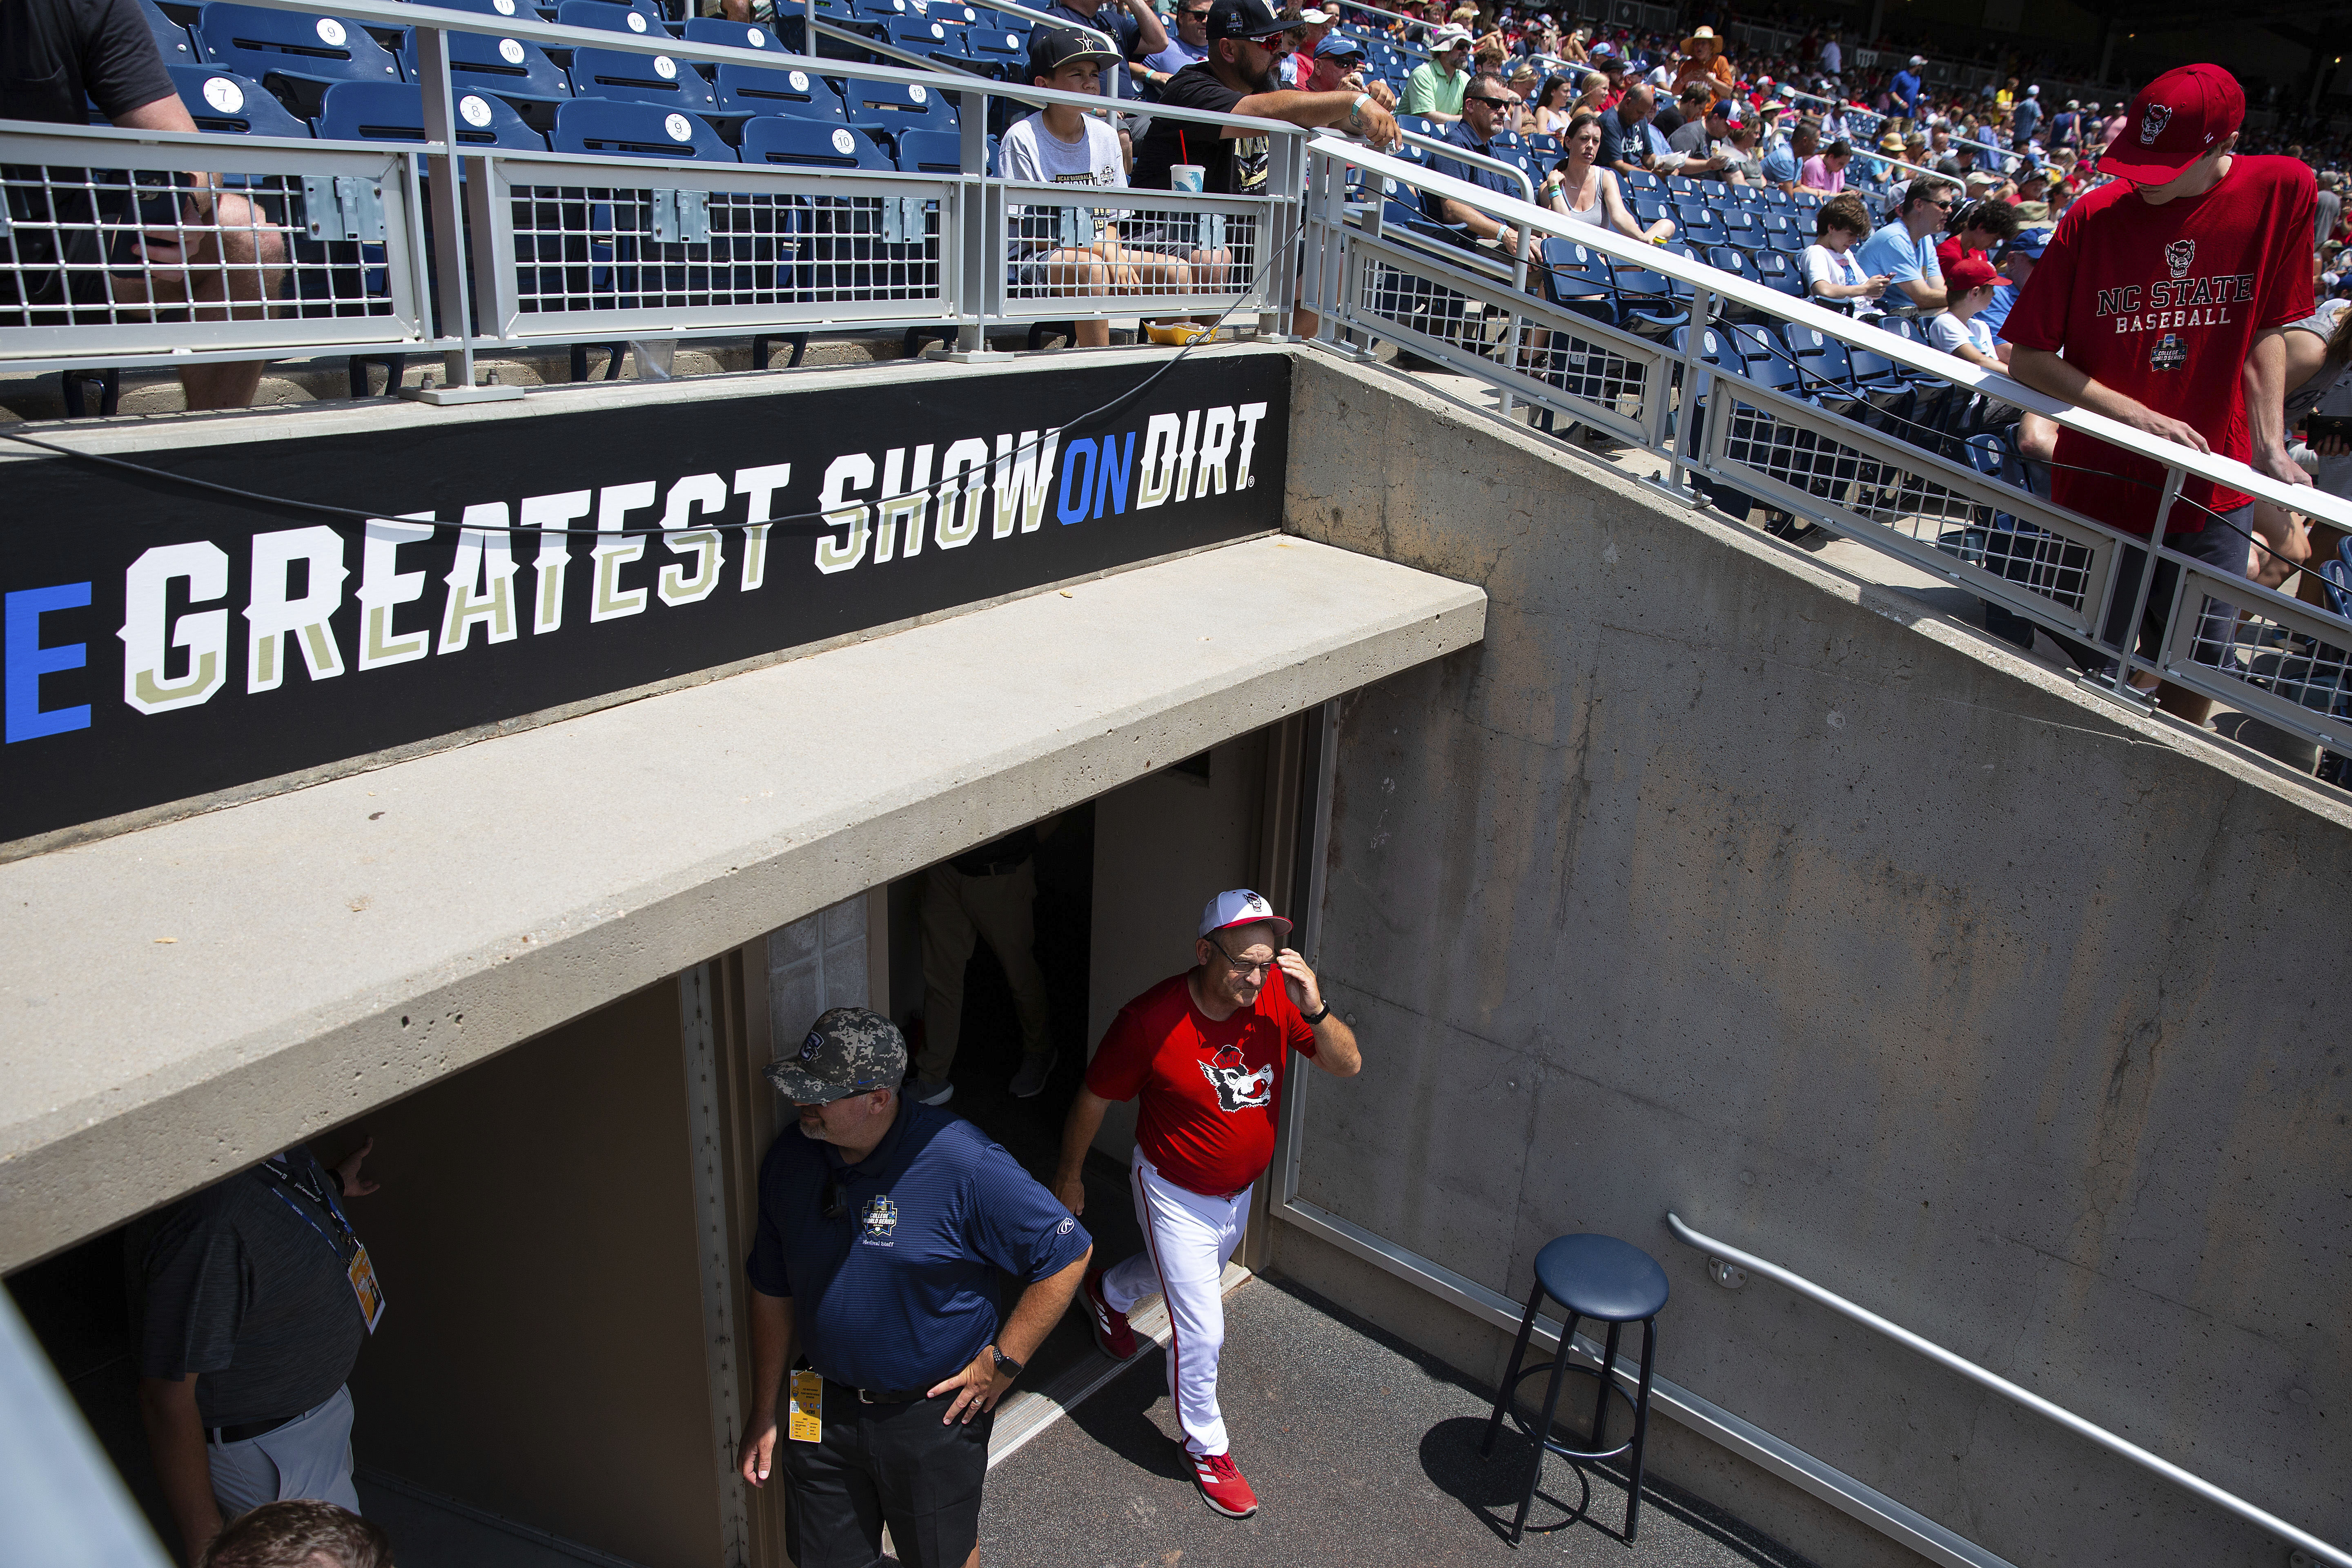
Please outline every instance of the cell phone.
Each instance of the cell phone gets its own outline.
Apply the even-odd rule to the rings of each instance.
[[[2352,444],[2352,416],[2332,416],[2314,414],[2305,417],[2305,427],[2307,440],[2318,440],[2331,437]]]

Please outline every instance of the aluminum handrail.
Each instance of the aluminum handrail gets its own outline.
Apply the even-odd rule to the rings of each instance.
[[[1997,145],[1955,135],[1949,137],[1954,144],[1969,147],[1992,153],[2004,159],[2025,155],[2021,150],[2001,148]],[[1790,87],[1789,90],[1792,98],[1851,109],[1851,102]],[[1876,115],[1876,110],[1863,110]],[[1888,117],[1877,116],[1883,121]]]
[[[2352,531],[2352,500],[2274,480],[2244,464],[2147,435],[2106,416],[2053,398],[2011,378],[1814,304],[1618,234],[1603,226],[1570,223],[1554,212],[1350,143],[1334,150],[1328,137],[1310,144],[1315,151],[1336,151],[1362,170],[1481,207],[1517,227],[1529,225],[1779,320],[1812,327],[1851,346],[1860,346],[1910,368],[2044,416],[2054,423],[2155,462]]]
[[[1696,1231],[1670,1210],[1665,1220],[1676,1238],[1684,1244],[1774,1281],[1934,1361],[1950,1370],[2095,1443],[2336,1568],[2352,1568],[2352,1552],[2344,1551],[2066,1409],[1784,1268]]]

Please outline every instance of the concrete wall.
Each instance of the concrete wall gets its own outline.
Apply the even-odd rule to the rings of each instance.
[[[354,1204],[354,1216],[384,1282],[388,1310],[352,1374],[358,1463],[631,1561],[658,1565],[714,1563],[720,1559],[720,1501],[709,1454],[712,1416],[704,1354],[677,989],[666,981],[371,1115],[364,1130],[376,1140],[368,1168],[383,1190]]]
[[[2352,1101],[2343,966],[2352,948],[2352,813],[2165,729],[2102,707],[1894,593],[1858,588],[1764,538],[1658,501],[1615,476],[1352,368],[1311,359],[1300,366],[1288,508],[1297,532],[1483,585],[1491,598],[1485,641],[1349,698],[1341,732],[1321,950],[1327,987],[1357,1019],[1368,1066],[1354,1083],[1314,1086],[1305,1118],[1302,1196],[1509,1295],[1525,1296],[1537,1247],[1568,1231],[1612,1232],[1653,1252],[1672,1275],[1660,1372],[2018,1563],[2277,1564],[2284,1550],[2223,1514],[1769,1282],[1724,1291],[1664,1227],[1664,1213],[1787,1266],[2319,1533],[2352,1539],[2352,1381],[2343,1304],[2352,1290]],[[1501,1337],[1286,1226],[1276,1263],[1491,1379]],[[1658,1468],[1833,1564],[1886,1555],[1808,1499],[1705,1455],[1677,1434]]]

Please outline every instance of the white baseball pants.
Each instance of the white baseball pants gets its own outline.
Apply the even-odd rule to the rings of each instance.
[[[1171,1321],[1167,1359],[1170,1388],[1189,1451],[1206,1457],[1225,1453],[1229,1441],[1216,1395],[1216,1376],[1224,1332],[1220,1278],[1245,1227],[1250,1201],[1249,1188],[1227,1199],[1193,1193],[1164,1179],[1139,1148],[1132,1158],[1131,1183],[1147,1249],[1108,1270],[1103,1280],[1104,1296],[1113,1310],[1124,1313],[1155,1292],[1163,1296]]]

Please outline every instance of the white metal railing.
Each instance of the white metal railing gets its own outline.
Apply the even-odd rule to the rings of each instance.
[[[0,122],[11,221],[0,228],[0,364],[21,371],[158,365],[341,353],[446,354],[450,389],[471,389],[477,353],[551,342],[859,327],[950,328],[967,352],[982,347],[986,325],[1117,313],[1192,315],[1248,309],[1272,331],[1285,313],[1304,133],[1290,124],[1151,105],[1154,118],[1248,128],[1270,145],[1265,192],[1239,197],[1137,190],[1085,205],[990,172],[986,108],[997,99],[1101,109],[1103,100],[939,68],[878,39],[837,34],[905,66],[800,55],[377,0],[252,0],[255,5],[412,35],[425,140],[351,142]],[[689,157],[590,157],[463,141],[491,92],[451,75],[446,37],[458,34],[655,57],[667,78],[705,62],[907,89],[958,103],[953,168],[825,168]],[[706,135],[684,103],[667,133],[683,146]],[[1100,266],[1045,266],[1047,255],[1090,247]],[[859,156],[862,133],[843,130],[843,158]],[[1113,252],[1109,214],[1123,215]]]
[[[2340,1568],[2352,1568],[2351,1554],[2026,1389],[1890,1321],[1788,1269],[1696,1231],[1671,1211],[1665,1218],[1676,1239],[1708,1255],[1778,1283],[1934,1361],[1962,1376],[2042,1416],[2272,1534],[2310,1556]]]
[[[1973,465],[1949,416],[1956,404],[1981,396],[2032,411],[2151,463],[2162,471],[2161,512],[2193,476],[2352,530],[2352,504],[2306,487],[2285,487],[2236,462],[2153,438],[1852,317],[1546,209],[1327,136],[1309,144],[1304,303],[1320,314],[1319,344],[1365,359],[1384,342],[1485,383],[1501,395],[1500,417],[1521,403],[1647,449],[1665,463],[1655,485],[1691,504],[1762,505],[1821,525],[1939,575],[2069,641],[2088,658],[2095,689],[2140,707],[2131,677],[2147,673],[2222,702],[2333,752],[2352,752],[2352,621],[2103,525]],[[1646,297],[1602,285],[1583,299],[1552,298],[1515,285],[1503,257],[1389,226],[1380,200],[1354,200],[1351,181],[1413,204],[1439,195],[1475,207],[1519,231],[1563,239],[1644,276]],[[1808,368],[1777,332],[1792,324],[1850,354],[1877,354],[1890,374],[1860,378]],[[1739,321],[1775,330],[1757,360],[1736,353]],[[2162,635],[2146,655],[2136,646],[2144,611],[2162,619]]]

